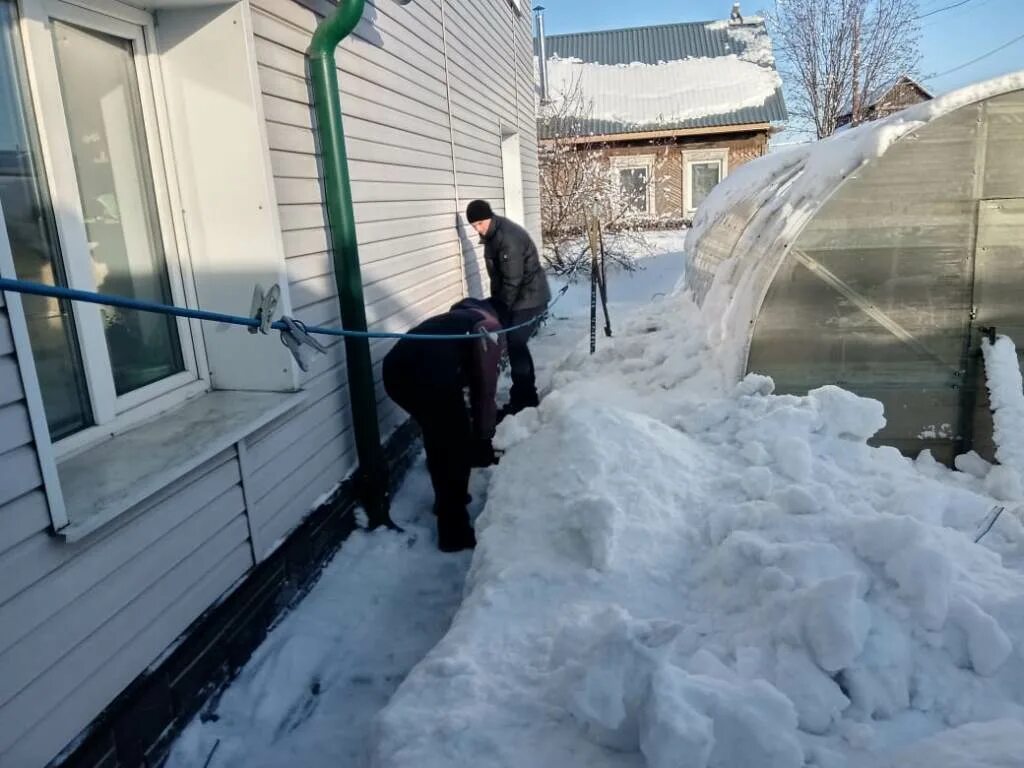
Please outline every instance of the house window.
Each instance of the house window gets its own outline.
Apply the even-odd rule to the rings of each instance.
[[[628,211],[639,214],[654,214],[654,186],[652,182],[654,161],[652,156],[617,156],[611,158],[612,171],[615,177],[624,207]]]
[[[716,149],[714,150],[684,151],[683,171],[684,175],[685,207],[687,214],[692,214],[697,210],[717,184],[727,175],[728,149]]]
[[[647,192],[649,180],[647,168],[627,168],[619,170],[619,184],[627,209],[636,212],[647,213]]]
[[[710,161],[708,162],[693,163],[690,167],[691,177],[693,207],[698,208],[710,192],[712,188],[718,184],[721,179],[721,161]]]
[[[0,194],[18,278],[163,303],[183,303],[183,290],[169,224],[156,127],[155,102],[148,66],[146,27],[58,2],[26,2],[21,24],[12,0],[0,0],[2,67],[0,71]],[[89,442],[89,434],[109,433],[126,412],[154,399],[180,397],[181,388],[198,379],[188,323],[159,315],[26,296],[23,304],[51,437],[66,447]],[[32,56],[26,57],[19,30],[25,29]]]

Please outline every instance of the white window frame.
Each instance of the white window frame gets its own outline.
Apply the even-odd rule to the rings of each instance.
[[[696,212],[696,208],[693,204],[693,180],[692,167],[697,164],[704,164],[717,161],[720,165],[720,174],[719,183],[725,179],[729,172],[729,148],[715,148],[717,149],[689,150],[683,150],[683,164],[684,215],[690,216]]]
[[[654,172],[657,158],[652,154],[635,155],[610,155],[610,166],[616,185],[621,185],[620,172],[626,170],[636,170],[641,169],[647,171],[647,210],[639,214],[653,217],[657,215],[656,207],[655,180]]]
[[[166,168],[172,167],[165,135],[168,121],[155,52],[154,24],[152,14],[112,2],[102,3],[102,12],[59,0],[22,0],[19,8],[31,96],[42,147],[42,162],[51,196],[64,265],[71,287],[95,291],[95,282],[87,256],[89,252],[59,82],[50,19],[56,19],[132,42],[162,245],[174,304],[195,307],[195,291],[184,239],[172,211],[180,209],[176,186],[170,180]],[[120,396],[114,390],[113,374],[99,306],[74,301],[72,305],[95,424],[54,443],[57,459],[66,458],[210,388],[199,322],[176,319],[184,371]]]
[[[520,134],[513,130],[503,129],[501,133],[501,148],[504,206],[504,216],[525,227],[525,206],[523,177],[521,159],[521,141]]]

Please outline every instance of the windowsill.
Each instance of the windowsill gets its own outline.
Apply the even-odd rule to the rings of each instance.
[[[58,534],[70,543],[82,539],[273,420],[301,404],[306,396],[304,392],[281,393],[229,391],[213,391],[188,401],[182,406],[71,457],[58,464],[60,483],[71,524],[59,530]]]

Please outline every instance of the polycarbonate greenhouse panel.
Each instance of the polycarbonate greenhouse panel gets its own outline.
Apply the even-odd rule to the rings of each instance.
[[[987,135],[984,199],[1021,197],[1024,193],[1024,152],[1021,147],[1024,140],[1024,92],[1017,92],[993,99],[985,104],[985,123]]]
[[[747,165],[742,178],[726,180],[698,213],[687,245],[692,264],[687,284],[715,321],[726,358],[736,357],[737,369],[772,375],[779,391],[799,394],[832,382],[884,403],[888,424],[876,440],[912,455],[927,447],[943,462],[972,447],[992,457],[991,424],[980,352],[980,328],[994,325],[1024,348],[1024,148],[1024,72],[951,94],[825,141],[777,154]]]

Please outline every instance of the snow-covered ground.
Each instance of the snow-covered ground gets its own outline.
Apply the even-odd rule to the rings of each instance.
[[[654,231],[644,234],[646,253],[634,252],[638,267],[637,271],[628,274],[615,265],[610,265],[608,273],[608,289],[609,311],[614,332],[617,317],[621,316],[623,310],[634,306],[648,304],[670,293],[682,276],[685,264],[684,243],[688,232],[684,230]],[[552,312],[557,317],[589,317],[591,294],[589,278],[569,284],[569,289],[553,308]],[[565,281],[552,277],[552,289],[557,290],[566,285]],[[603,315],[598,304],[599,326],[603,326]],[[631,246],[630,251],[637,251],[636,246]]]
[[[357,531],[346,542],[309,594],[281,621],[221,697],[210,702],[176,742],[166,768],[351,768],[368,764],[372,721],[408,673],[444,635],[460,603],[470,554],[445,555],[436,550],[430,483],[422,460],[413,468],[394,500],[392,516],[407,533]],[[629,301],[649,302],[652,294],[673,284],[682,272],[681,233],[656,234],[650,258],[641,259],[648,268],[629,275],[611,274],[608,282],[619,313]],[[579,343],[589,324],[578,315],[589,311],[589,283],[585,307],[574,306],[575,285],[553,310],[555,319],[545,325],[531,345],[542,390],[550,387],[552,372]],[[477,516],[485,503],[490,471],[476,470],[473,478],[471,514]]]
[[[443,555],[436,549],[430,505],[432,500],[428,477],[421,461],[411,472],[394,502],[393,517],[406,533],[357,531],[349,538],[308,595],[275,628],[220,699],[210,703],[176,742],[166,768],[307,768],[364,765],[370,724],[410,669],[443,636],[460,601],[470,554]],[[478,513],[486,486],[485,473],[478,473],[473,490],[479,496],[472,509]]]
[[[217,744],[210,768],[233,766],[515,766],[619,768],[878,768],[1006,768],[1024,765],[1024,529],[1019,516],[1020,468],[964,457],[953,472],[924,455],[915,461],[865,443],[885,422],[880,405],[828,386],[802,397],[773,395],[770,379],[751,375],[736,385],[723,371],[699,311],[685,296],[650,300],[651,285],[632,291],[638,307],[612,315],[616,333],[591,358],[577,342],[587,323],[579,316],[546,325],[534,347],[549,393],[540,407],[501,424],[497,441],[506,451],[500,466],[473,479],[479,546],[471,556],[438,554],[428,522],[430,494],[423,467],[416,468],[396,499],[395,515],[408,533],[355,533],[312,592],[278,627],[210,712],[219,719],[193,723],[175,746],[171,768],[200,768]],[[988,350],[998,421],[1010,435],[1024,408],[1011,345],[1002,341]]]

